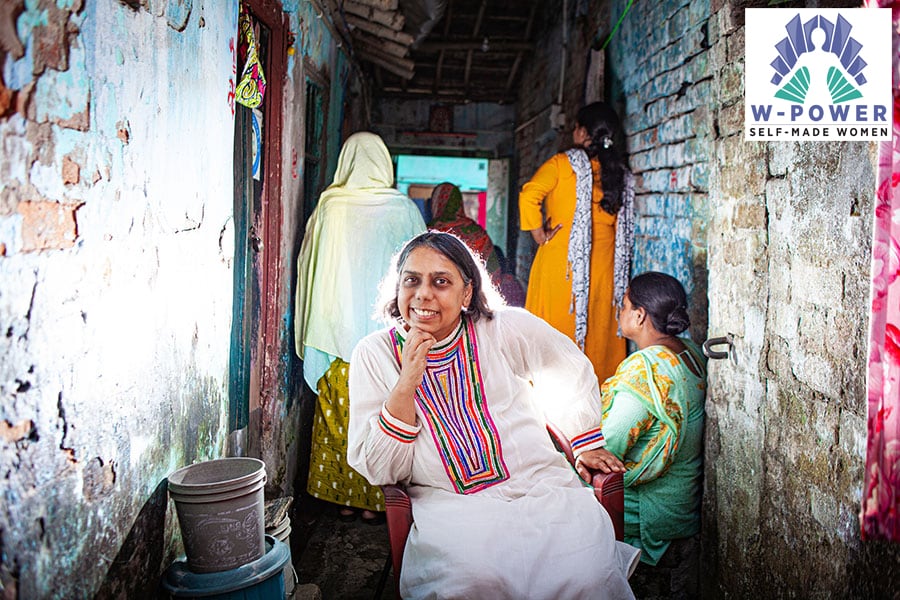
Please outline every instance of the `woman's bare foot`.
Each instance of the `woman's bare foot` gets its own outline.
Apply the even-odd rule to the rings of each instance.
[[[383,523],[385,519],[385,516],[383,512],[376,512],[368,510],[363,510],[361,514],[362,522],[375,525]]]
[[[339,519],[344,522],[351,522],[356,519],[357,513],[356,509],[350,508],[341,508],[339,511]]]

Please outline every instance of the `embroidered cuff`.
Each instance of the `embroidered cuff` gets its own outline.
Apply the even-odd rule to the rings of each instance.
[[[403,443],[412,443],[416,438],[421,426],[412,426],[393,417],[383,405],[378,421],[380,429],[387,435],[392,438]]]
[[[602,432],[602,428],[598,427],[587,431],[573,438],[571,443],[574,454],[577,455],[583,452],[603,447],[606,445],[605,437]]]

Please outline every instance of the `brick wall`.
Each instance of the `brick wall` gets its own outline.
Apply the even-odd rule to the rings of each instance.
[[[95,1],[13,0],[0,11],[0,332],[0,471],[3,483],[0,517],[0,594],[4,598],[154,598],[160,574],[181,552],[178,525],[166,491],[166,476],[180,466],[225,455],[229,441],[230,343],[235,280],[234,153],[234,60],[238,0],[211,3]],[[286,86],[283,150],[283,228],[279,296],[267,300],[277,309],[279,359],[266,366],[276,372],[259,429],[248,436],[268,465],[267,493],[288,493],[300,462],[296,366],[292,342],[293,270],[301,236],[304,57],[340,82],[332,98],[340,107],[347,73],[332,37],[309,3],[287,0],[289,27],[300,36],[284,82],[269,80],[269,91]],[[324,127],[336,150],[342,111],[335,109]]]
[[[703,340],[706,336],[706,230],[709,190],[709,167],[715,124],[709,105],[713,84],[710,62],[715,60],[709,42],[710,0],[668,0],[663,2],[634,4],[608,48],[609,98],[623,116],[631,167],[637,177],[635,274],[651,270],[667,272],[682,282],[688,292],[693,338]],[[628,2],[613,2],[610,16],[617,20]]]
[[[615,97],[624,105],[633,167],[641,175],[638,268],[659,268],[692,280],[694,311],[708,298],[708,335],[734,334],[736,361],[711,361],[707,406],[705,495],[703,533],[706,597],[892,597],[898,585],[896,570],[884,571],[900,557],[896,546],[859,542],[858,517],[865,449],[865,362],[873,180],[873,146],[867,144],[749,143],[743,140],[743,2],[693,1],[635,4],[632,25],[625,24],[611,49]]]
[[[679,277],[690,291],[693,338],[734,334],[736,361],[711,361],[707,404],[706,465],[702,540],[704,597],[895,597],[900,585],[898,546],[859,540],[858,518],[866,440],[865,371],[872,200],[874,189],[874,145],[829,143],[748,143],[743,140],[744,7],[769,3],[717,0],[665,0],[634,3],[606,51],[606,96],[623,115],[630,164],[638,179],[635,271],[661,270]],[[549,154],[568,143],[567,132],[555,136],[545,115],[529,120],[556,97],[560,18],[547,13],[543,35],[547,50],[536,52],[524,75],[517,138],[520,186]],[[570,17],[579,41],[573,42],[569,61],[584,55],[592,26],[602,39],[625,9],[627,0],[589,4],[586,13]],[[812,7],[856,7],[857,2],[807,2]],[[567,83],[566,113],[573,115],[570,103],[581,87]]]

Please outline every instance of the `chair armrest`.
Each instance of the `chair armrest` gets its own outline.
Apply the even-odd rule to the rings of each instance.
[[[616,540],[624,541],[624,493],[623,472],[604,473],[598,470],[591,470],[591,482],[596,497],[607,511],[613,523]]]
[[[594,490],[595,496],[605,508],[612,520],[616,540],[624,541],[624,486],[622,473],[606,473],[588,468],[590,475],[590,482]],[[564,453],[570,464],[574,467],[575,463],[574,453],[571,444],[568,439],[555,424],[547,422],[547,430],[557,449]]]
[[[413,518],[410,499],[404,487],[400,485],[387,485],[381,487],[385,499],[386,521],[390,543],[392,565],[397,585],[399,585],[399,575],[401,571],[403,554],[407,538],[413,522]]]
[[[563,432],[554,424],[547,421],[546,426],[547,430],[556,448],[565,455],[569,463],[574,466],[575,464],[575,456],[570,442]]]

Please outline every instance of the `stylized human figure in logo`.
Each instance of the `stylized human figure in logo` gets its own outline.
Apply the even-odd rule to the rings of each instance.
[[[828,97],[835,104],[863,97],[857,87],[866,84],[866,78],[863,72],[867,64],[860,54],[863,45],[851,36],[853,25],[840,13],[834,22],[820,15],[815,16],[804,23],[798,14],[785,25],[787,36],[774,45],[779,55],[771,62],[774,72],[771,83],[778,87],[786,78],[790,79],[776,92],[775,97],[795,103],[803,104],[808,98],[820,101]],[[827,95],[824,87],[819,87],[820,82],[827,87]],[[815,84],[816,89],[810,92],[810,86]]]
[[[861,93],[853,86],[845,75],[836,55],[823,49],[827,36],[823,28],[817,27],[810,32],[809,41],[812,48],[798,56],[794,74],[788,82],[776,92],[775,97],[797,103],[805,103],[806,98],[821,98],[830,97],[832,103],[839,103],[862,97]],[[820,77],[827,64],[827,78]],[[817,75],[813,78],[810,67]]]

